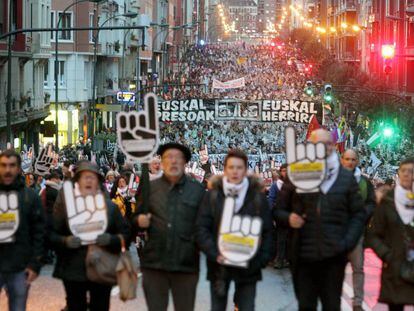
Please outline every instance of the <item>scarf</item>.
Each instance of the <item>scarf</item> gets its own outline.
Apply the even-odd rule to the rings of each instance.
[[[397,179],[394,195],[394,201],[396,208],[397,211],[400,217],[404,224],[408,224],[412,222],[414,218],[414,199],[410,199],[411,193],[411,191],[404,189],[400,184],[398,180]]]
[[[325,194],[329,192],[330,188],[332,187],[338,176],[340,167],[340,164],[338,156],[336,152],[332,152],[331,155],[328,156],[327,161],[327,174],[324,181],[322,183],[320,187],[321,191]]]
[[[128,191],[128,187],[127,186],[123,188],[119,188],[119,186],[117,191],[124,199],[127,195]]]
[[[227,177],[223,177],[223,191],[226,197],[225,200],[233,200],[234,202],[234,206],[236,214],[240,210],[243,205],[247,192],[249,186],[249,182],[246,176],[240,184],[236,184],[230,183],[228,182]],[[227,203],[226,201],[225,204]]]
[[[356,167],[354,171],[354,176],[358,184],[359,184],[361,180],[362,172],[359,167]]]
[[[153,173],[149,173],[149,177],[150,181],[160,178],[163,174],[163,172],[161,169],[160,171],[154,174]]]

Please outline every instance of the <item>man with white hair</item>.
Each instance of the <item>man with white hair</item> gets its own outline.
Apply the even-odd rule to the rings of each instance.
[[[162,173],[161,166],[161,161],[159,157],[155,157],[150,161],[149,168],[149,176],[150,180],[153,180],[161,177],[163,172]]]
[[[287,226],[291,229],[292,243],[291,258],[292,272],[295,294],[298,301],[299,310],[317,310],[318,299],[321,300],[323,310],[340,311],[342,287],[347,259],[347,253],[355,247],[362,233],[366,216],[356,180],[351,172],[341,167],[338,156],[335,151],[331,135],[327,130],[319,129],[311,133],[310,142],[315,144],[321,142],[325,144],[327,156],[326,160],[327,168],[327,174],[317,193],[297,193],[295,187],[283,187],[280,196],[280,204],[276,204],[275,216],[278,223]]]

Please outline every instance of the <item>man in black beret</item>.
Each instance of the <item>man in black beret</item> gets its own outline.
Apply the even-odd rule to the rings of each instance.
[[[148,210],[144,210],[142,205],[138,206],[137,211],[133,218],[133,225],[142,230],[147,230],[148,238],[142,250],[141,257],[141,267],[143,275],[143,287],[147,305],[149,311],[160,311],[167,310],[170,290],[172,293],[175,310],[186,311],[194,310],[196,291],[199,269],[199,255],[194,238],[196,217],[205,191],[201,184],[192,178],[185,175],[185,165],[191,158],[191,151],[186,147],[177,143],[170,143],[160,146],[158,153],[161,157],[161,163],[163,171],[162,177],[151,181],[149,199]],[[142,202],[142,198],[138,198],[137,202]]]

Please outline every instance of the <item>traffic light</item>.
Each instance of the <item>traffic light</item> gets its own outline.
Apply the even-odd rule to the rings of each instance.
[[[382,134],[384,138],[390,138],[392,137],[394,133],[394,129],[390,126],[388,126],[383,129]]]
[[[381,52],[381,54],[384,60],[384,64],[383,69],[384,74],[388,75],[392,73],[393,69],[393,60],[395,56],[395,49],[394,45],[386,44],[387,45],[382,45]]]
[[[392,140],[392,139],[397,137],[399,132],[399,130],[398,126],[395,121],[391,120],[384,120],[379,123],[379,132],[384,140]]]
[[[333,99],[332,90],[332,85],[330,84],[326,84],[324,87],[324,96],[323,96],[326,103],[331,103]]]
[[[383,58],[386,59],[390,59],[394,58],[395,54],[395,49],[394,45],[386,44],[387,45],[382,45],[381,53]]]
[[[384,63],[383,72],[387,75],[391,74],[393,69],[392,66],[392,59],[384,59]]]
[[[313,88],[313,84],[312,81],[307,81],[306,84],[305,91],[304,89],[305,93],[309,96],[312,96],[314,92]]]

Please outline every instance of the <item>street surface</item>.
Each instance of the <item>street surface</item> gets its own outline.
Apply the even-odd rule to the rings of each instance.
[[[290,273],[287,269],[281,270],[275,270],[269,266],[264,272],[264,277],[263,281],[259,283],[256,300],[256,311],[272,310],[277,311],[289,311],[297,310],[296,300],[295,300],[291,282]],[[59,311],[63,308],[65,303],[63,287],[61,281],[51,277],[53,267],[49,265],[43,268],[41,275],[31,288],[28,306],[28,311]],[[377,303],[377,298],[379,289],[381,261],[369,250],[366,251],[365,270],[366,277],[365,286],[365,310],[382,311],[387,311],[386,306]],[[112,292],[111,311],[145,311],[146,307],[142,289],[140,281],[138,292],[138,296],[136,300],[124,303],[118,299],[116,287]],[[205,311],[209,310],[210,303],[209,294],[209,284],[205,279],[206,272],[204,260],[202,260],[201,267],[200,279],[198,287],[195,311]],[[346,278],[343,289],[342,305],[341,309],[345,311],[352,311],[352,303],[351,298],[353,294],[351,274],[351,267],[348,265],[346,272]],[[0,295],[0,310],[7,310],[5,295],[4,292]],[[228,310],[232,310],[231,296],[229,294],[229,301]],[[413,311],[414,308],[410,307],[405,311]],[[173,310],[171,300],[169,310]],[[233,288],[231,288],[229,293],[233,293]],[[137,254],[132,250],[135,258]]]

